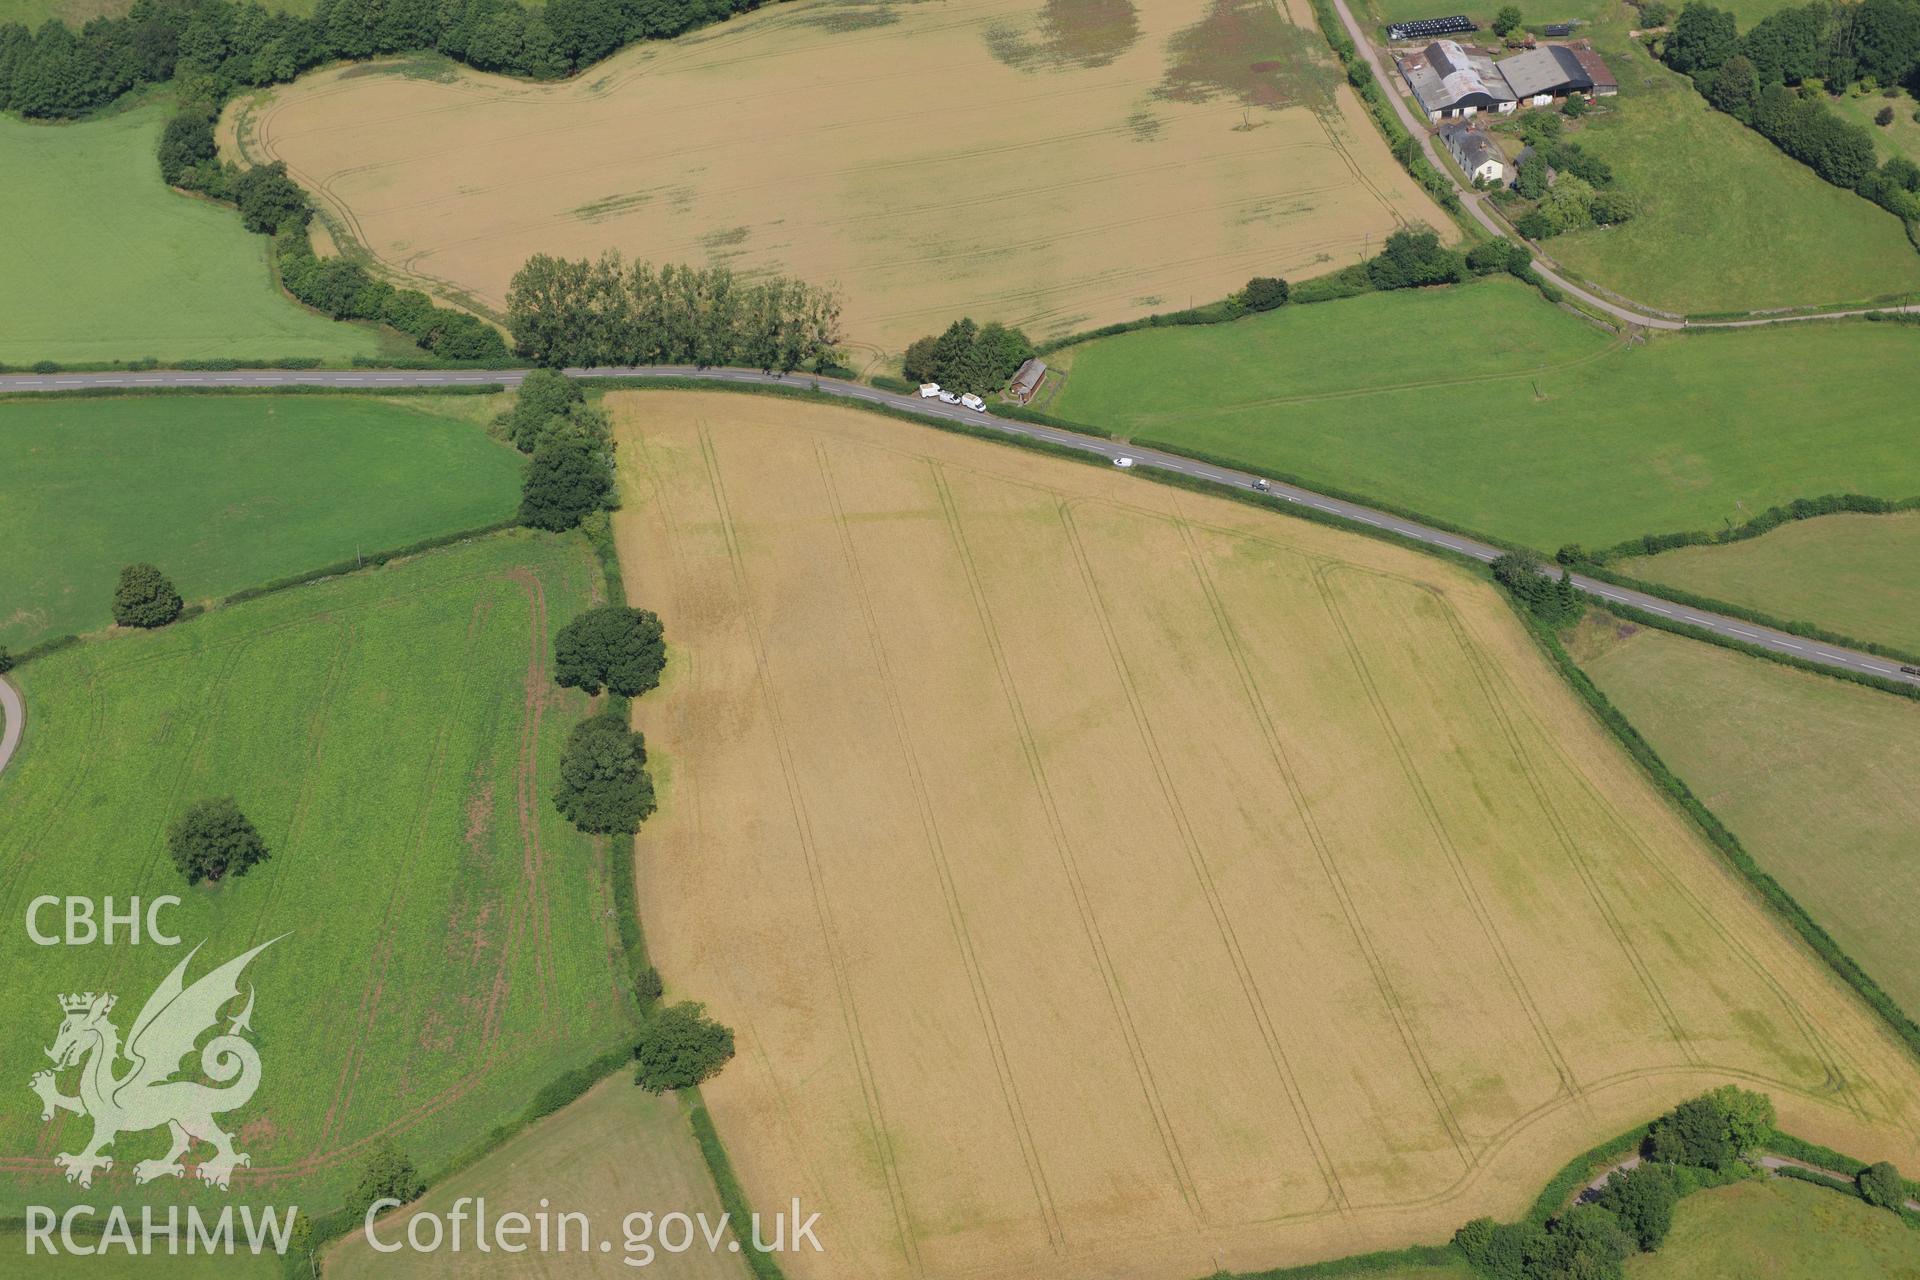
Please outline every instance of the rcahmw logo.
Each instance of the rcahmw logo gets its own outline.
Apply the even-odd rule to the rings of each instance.
[[[200,947],[195,946],[149,997],[132,1024],[123,1048],[117,1028],[109,1016],[117,1001],[112,994],[90,992],[59,997],[65,1016],[53,1046],[46,1051],[55,1068],[35,1073],[29,1085],[42,1101],[43,1122],[64,1110],[93,1120],[92,1138],[80,1153],[60,1153],[54,1158],[69,1180],[88,1188],[96,1171],[112,1169],[113,1159],[102,1153],[120,1134],[167,1126],[173,1144],[164,1159],[139,1161],[133,1169],[136,1183],[186,1173],[181,1158],[196,1141],[211,1144],[215,1151],[196,1171],[200,1180],[225,1190],[235,1167],[251,1164],[213,1117],[249,1102],[259,1084],[262,1068],[256,1048],[246,1039],[255,1000],[250,986],[245,1007],[199,1053],[200,1070],[222,1088],[173,1078],[201,1035],[218,1022],[221,1009],[238,996],[238,975],[274,939],[250,950],[187,986],[183,976]],[[78,1095],[63,1095],[58,1090],[57,1073],[79,1065]],[[116,1074],[116,1064],[123,1055],[129,1066]]]
[[[196,1145],[212,1148],[192,1169],[199,1182],[226,1191],[234,1170],[251,1163],[216,1117],[244,1106],[259,1088],[262,1070],[258,1051],[248,1038],[256,998],[250,984],[242,1007],[223,1018],[223,1011],[240,998],[239,979],[246,966],[277,938],[251,949],[189,984],[185,976],[199,946],[180,961],[145,1001],[123,1040],[113,1017],[117,997],[101,991],[60,996],[63,1019],[48,1055],[54,1067],[34,1074],[29,1086],[41,1101],[41,1120],[50,1122],[63,1111],[92,1121],[92,1133],[83,1148],[54,1156],[68,1181],[87,1188],[98,1173],[112,1170],[115,1159],[106,1152],[120,1136],[165,1127],[171,1142],[163,1158],[138,1160],[132,1170],[136,1184],[185,1176]],[[284,1251],[297,1211],[240,1207],[241,1240],[236,1240],[234,1207],[206,1216],[195,1207],[138,1210],[139,1229],[123,1206],[112,1206],[102,1218],[92,1206],[79,1205],[58,1213],[45,1205],[27,1207],[27,1253],[184,1252]],[[177,1078],[209,1029],[217,1033],[197,1050],[198,1073],[212,1083]],[[73,1095],[61,1092],[60,1075],[77,1068]]]

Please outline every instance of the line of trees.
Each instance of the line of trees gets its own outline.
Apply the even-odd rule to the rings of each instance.
[[[284,163],[244,168],[218,161],[214,135],[215,109],[203,103],[186,106],[167,122],[156,150],[162,177],[170,185],[236,205],[247,230],[273,237],[274,259],[284,288],[300,301],[335,319],[370,320],[388,324],[434,355],[449,360],[501,360],[508,354],[498,330],[468,313],[438,306],[418,290],[402,290],[375,278],[357,263],[338,257],[323,259],[314,254],[308,230],[313,208],[304,190],[286,174]]]
[[[1863,0],[1856,4],[1814,3],[1777,11],[1741,36],[1732,13],[1695,0],[1682,9],[1660,51],[1669,66],[1688,75],[1712,105],[1751,127],[1834,185],[1853,190],[1913,225],[1920,220],[1920,166],[1901,156],[1877,165],[1871,131],[1835,115],[1821,98],[1820,87],[1897,85],[1920,86],[1920,0]]]
[[[124,17],[94,19],[78,32],[54,19],[33,30],[19,23],[0,24],[0,107],[35,117],[71,118],[84,114],[137,86],[177,78],[189,97],[219,102],[240,89],[283,82],[324,63],[415,50],[433,50],[483,70],[547,79],[565,77],[637,39],[670,37],[757,7],[761,0],[558,0],[532,7],[510,0],[319,0],[310,18],[268,9],[254,0],[137,0]]]
[[[572,260],[536,254],[513,277],[508,295],[507,324],[519,353],[548,366],[683,364],[701,366],[728,365],[785,371],[830,362],[840,335],[840,302],[831,291],[782,276],[740,277],[724,266],[628,264],[612,250],[597,260]]]
[[[1830,494],[1812,498],[1797,498],[1788,503],[1775,505],[1748,521],[1713,532],[1696,530],[1644,535],[1603,548],[1590,550],[1578,543],[1562,545],[1554,557],[1560,564],[1601,566],[1620,558],[1655,554],[1687,546],[1727,544],[1760,536],[1786,523],[1840,513],[1885,514],[1920,509],[1920,496],[1899,501],[1857,494]]]

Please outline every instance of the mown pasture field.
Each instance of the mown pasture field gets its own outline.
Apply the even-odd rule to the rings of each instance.
[[[1581,665],[1674,770],[1739,837],[1751,853],[1908,1012],[1920,1011],[1920,943],[1907,905],[1920,890],[1920,868],[1914,857],[1920,810],[1913,779],[1920,774],[1920,708],[1910,701],[1656,631],[1621,626],[1588,631]]]
[[[1574,698],[1491,587],[1462,568],[1234,503],[829,407],[766,398],[664,391],[614,394],[625,500],[615,526],[629,595],[657,609],[679,648],[664,688],[635,705],[663,779],[661,809],[638,837],[640,911],[667,983],[702,995],[740,1037],[740,1056],[703,1091],[752,1201],[832,1199],[830,1254],[784,1258],[789,1276],[1161,1276],[1266,1267],[1439,1238],[1481,1211],[1512,1216],[1569,1157],[1714,1081],[1737,1080],[1772,1092],[1789,1127],[1847,1149],[1920,1157],[1920,1067],[1761,907]]]
[[[0,545],[0,642],[17,650],[45,637],[100,628],[111,621],[110,602],[119,568],[130,562],[152,561],[169,573],[187,601],[196,601],[438,535],[512,518],[518,497],[519,456],[468,418],[482,398],[422,397],[388,401],[343,396],[211,396],[130,398],[24,398],[0,403]]]
[[[1634,577],[1761,610],[1784,619],[1810,622],[1839,633],[1910,650],[1920,650],[1920,512],[1905,512],[1882,516],[1843,514],[1786,524],[1760,537],[1726,545],[1691,547],[1617,562],[1613,567]]]
[[[940,6],[795,0],[671,42],[633,46],[567,85],[536,86],[448,67],[442,76],[402,75],[408,64],[358,66],[317,74],[240,108],[230,130],[248,156],[284,159],[341,231],[398,274],[498,311],[512,274],[532,252],[594,257],[609,247],[655,262],[706,261],[780,271],[842,289],[849,338],[871,352],[893,352],[964,313],[1021,324],[1037,337],[1218,298],[1257,274],[1301,276],[1355,260],[1403,221],[1446,222],[1397,164],[1347,88],[1303,0],[1048,0],[975,0]]]
[[[1607,108],[1570,137],[1614,168],[1617,187],[1637,197],[1641,211],[1626,225],[1573,232],[1552,238],[1542,247],[1571,271],[1645,304],[1673,312],[1693,314],[1861,302],[1920,293],[1920,257],[1897,218],[1851,192],[1827,183],[1758,134],[1709,106],[1687,79],[1662,67],[1637,45],[1622,40],[1601,46],[1623,87]]]
[[[1676,1207],[1672,1232],[1657,1252],[1627,1259],[1627,1280],[1875,1280],[1920,1274],[1920,1235],[1890,1213],[1834,1191],[1786,1179],[1735,1184],[1687,1197]]]
[[[1546,23],[1577,22],[1584,26],[1579,35],[1592,36],[1595,28],[1606,33],[1624,33],[1638,23],[1638,10],[1619,0],[1515,0],[1528,27],[1537,30]],[[1352,5],[1357,16],[1371,16],[1382,28],[1386,23],[1440,16],[1442,11],[1464,13],[1483,28],[1476,40],[1496,40],[1489,29],[1503,3],[1492,0],[1469,0],[1465,3],[1438,7],[1420,0],[1367,0]],[[1731,0],[1716,7],[1735,13],[1742,30],[1788,4],[1792,0]],[[1375,38],[1385,40],[1383,32]]]
[[[1918,102],[1909,91],[1899,91],[1891,99],[1877,92],[1857,97],[1850,93],[1824,99],[1836,113],[1868,130],[1874,139],[1878,159],[1882,162],[1895,156],[1903,156],[1910,160],[1920,161],[1920,122],[1913,119]],[[1875,117],[1884,108],[1892,108],[1893,120],[1886,126],[1877,125]]]
[[[484,1198],[490,1216],[519,1211],[533,1218],[547,1201],[549,1213],[584,1212],[613,1247],[610,1253],[553,1252],[521,1260],[542,1280],[633,1275],[639,1262],[647,1262],[642,1274],[667,1276],[669,1280],[745,1280],[749,1273],[739,1253],[710,1253],[703,1243],[680,1255],[661,1251],[657,1240],[628,1244],[622,1220],[634,1212],[704,1214],[715,1223],[724,1211],[690,1129],[686,1109],[674,1098],[645,1094],[624,1070],[438,1186],[413,1205],[382,1218],[375,1231],[383,1244],[404,1238],[408,1218],[421,1211],[444,1215],[460,1197]],[[500,1274],[499,1257],[469,1252],[379,1254],[358,1231],[342,1239],[324,1258],[328,1280],[455,1280]],[[642,1250],[650,1242],[656,1252],[650,1260]]]
[[[404,339],[312,313],[279,291],[268,264],[268,238],[247,233],[235,211],[170,191],[159,176],[154,150],[169,107],[156,101],[98,119],[57,127],[0,116],[0,225],[7,229],[10,250],[0,261],[0,363],[127,361],[142,359],[316,357],[333,361],[415,350]]]
[[[1602,547],[1649,532],[1723,528],[1795,497],[1848,491],[1902,499],[1920,490],[1920,456],[1912,447],[1900,371],[1920,371],[1920,334],[1901,326],[1853,323],[1658,337],[1625,345],[1506,280],[1449,289],[1376,295],[1273,312],[1223,325],[1138,331],[1073,347],[1065,387],[1047,408],[1057,415],[1141,440],[1200,452],[1364,495],[1550,552],[1568,541]],[[1777,390],[1795,386],[1790,404]]]
[[[540,1087],[631,1035],[633,1001],[613,924],[607,847],[577,834],[551,806],[560,743],[587,701],[550,683],[550,634],[594,595],[599,569],[580,541],[511,533],[216,611],[155,633],[122,635],[61,651],[13,672],[31,717],[19,754],[0,780],[0,911],[14,923],[0,943],[8,975],[0,1066],[23,1100],[0,1115],[0,1217],[17,1218],[26,1204],[299,1204],[318,1214],[339,1206],[371,1151],[390,1141],[429,1174],[524,1110]],[[252,1165],[236,1173],[230,1195],[172,1180],[136,1187],[134,1162],[165,1151],[166,1131],[122,1135],[89,1192],[65,1182],[51,1157],[86,1140],[89,1122],[65,1115],[45,1125],[26,1086],[59,1025],[61,992],[115,992],[123,1037],[148,994],[193,944],[205,944],[190,976],[278,936],[247,972],[264,1078],[252,1103],[227,1117]],[[173,892],[185,900],[169,917],[184,946],[33,946],[20,925],[38,895],[146,898]],[[189,889],[164,852],[166,825],[191,802],[231,794],[263,835],[272,857],[245,876]]]

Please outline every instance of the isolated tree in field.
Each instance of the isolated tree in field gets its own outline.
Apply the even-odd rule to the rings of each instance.
[[[1892,106],[1883,106],[1876,114],[1874,118],[1875,123],[1882,127],[1890,126],[1894,119],[1894,112]]]
[[[182,598],[164,573],[151,563],[139,563],[123,567],[113,596],[112,611],[114,619],[120,626],[150,628],[164,626],[178,618],[183,608]]]
[[[558,532],[576,527],[587,514],[611,505],[614,488],[611,460],[606,450],[581,437],[552,432],[535,448],[524,479],[522,500],[518,515],[521,524]]]
[[[584,394],[576,383],[556,370],[536,369],[529,373],[521,384],[507,422],[509,439],[524,453],[532,453],[550,420],[556,417],[564,417],[573,405],[584,402]]]
[[[637,1084],[653,1093],[692,1087],[715,1075],[734,1054],[734,1035],[728,1027],[704,1016],[704,1006],[693,1001],[658,1008],[643,1021],[635,1051]]]
[[[229,875],[239,876],[270,855],[265,843],[231,797],[200,801],[175,820],[168,829],[168,849],[172,860],[191,885],[204,880],[217,882]]]
[[[1856,1178],[1860,1196],[1869,1203],[1880,1207],[1897,1210],[1903,1207],[1908,1197],[1904,1179],[1897,1168],[1889,1162],[1878,1162],[1861,1171]]]
[[[655,809],[653,785],[646,763],[643,735],[631,730],[617,714],[604,714],[584,719],[570,731],[561,759],[561,784],[554,797],[556,806],[578,830],[592,834],[632,834]]]
[[[403,1204],[411,1202],[423,1194],[426,1188],[411,1159],[390,1146],[383,1146],[369,1158],[356,1185],[350,1205],[356,1218],[364,1216],[370,1206],[381,1200],[396,1200]]]
[[[1260,312],[1277,308],[1288,301],[1290,289],[1287,280],[1280,278],[1255,277],[1249,280],[1243,292],[1243,303],[1249,311]]]
[[[604,687],[628,697],[637,696],[657,686],[666,658],[661,622],[653,612],[621,605],[608,604],[588,610],[562,627],[555,637],[555,679],[558,684],[597,695]]]
[[[1503,38],[1511,34],[1520,27],[1523,17],[1520,9],[1514,5],[1506,5],[1498,10],[1492,24],[1492,28],[1495,34]]]

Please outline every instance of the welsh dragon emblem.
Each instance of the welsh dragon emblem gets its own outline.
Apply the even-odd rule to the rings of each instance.
[[[238,978],[249,962],[276,939],[271,939],[187,985],[183,979],[198,945],[179,963],[146,1001],[122,1045],[117,1028],[109,1018],[117,1000],[112,994],[87,992],[60,997],[64,1018],[53,1046],[46,1051],[55,1068],[35,1073],[29,1085],[42,1101],[43,1122],[63,1110],[93,1119],[92,1138],[80,1154],[60,1153],[54,1158],[69,1181],[88,1188],[96,1171],[111,1170],[112,1158],[101,1153],[120,1135],[167,1126],[172,1146],[163,1159],[141,1160],[133,1167],[136,1183],[186,1174],[181,1159],[197,1141],[212,1145],[215,1153],[195,1170],[202,1181],[225,1190],[235,1167],[251,1164],[248,1155],[233,1150],[234,1135],[223,1131],[214,1115],[241,1107],[254,1095],[262,1076],[258,1050],[246,1039],[254,1002],[250,985],[244,1007],[199,1052],[200,1071],[220,1087],[174,1078],[202,1035],[219,1023],[221,1010],[239,995]],[[78,1096],[60,1094],[55,1075],[78,1064]]]

